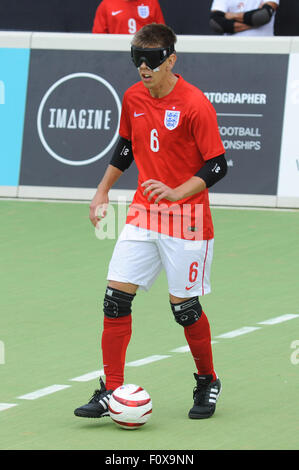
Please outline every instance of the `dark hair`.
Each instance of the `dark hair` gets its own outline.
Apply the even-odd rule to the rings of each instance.
[[[177,40],[176,34],[174,32],[170,27],[163,24],[151,23],[153,24],[148,24],[135,33],[132,41],[132,45],[143,48],[151,47],[155,48],[160,47],[167,48],[170,46],[175,44]]]

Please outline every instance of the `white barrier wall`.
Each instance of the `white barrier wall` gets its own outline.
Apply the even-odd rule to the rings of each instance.
[[[9,197],[90,200],[110,160],[117,135],[123,92],[139,78],[129,56],[131,36],[111,35],[0,32],[0,196]],[[210,195],[211,203],[217,205],[284,207],[299,207],[298,109],[299,105],[299,38],[274,37],[270,38],[239,38],[208,36],[178,36],[177,48],[178,59],[175,71],[202,90],[211,101],[217,112],[219,128],[225,148],[229,169],[227,177],[212,188]],[[131,200],[136,185],[137,171],[134,164],[120,179],[110,195],[112,200],[121,195]]]
[[[290,54],[285,104],[284,119],[282,137],[282,144],[280,158],[279,178],[277,196],[277,205],[281,207],[298,207],[299,195],[299,42],[294,44],[293,52]]]

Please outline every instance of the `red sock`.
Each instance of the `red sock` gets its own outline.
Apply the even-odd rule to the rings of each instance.
[[[213,360],[211,342],[211,336],[209,322],[204,312],[202,311],[201,317],[193,324],[185,327],[184,330],[185,336],[188,343],[196,365],[197,369],[199,375],[213,375],[213,379],[214,381],[217,377],[214,370],[213,364]]]
[[[106,377],[106,390],[113,390],[122,385],[124,381],[124,372],[126,351],[131,337],[131,327],[132,319],[130,315],[111,319],[104,316],[104,328],[102,336],[102,352],[104,368],[104,372]]]

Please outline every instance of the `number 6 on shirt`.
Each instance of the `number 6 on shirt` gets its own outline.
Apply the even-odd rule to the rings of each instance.
[[[153,152],[158,152],[159,150],[159,146],[158,133],[157,129],[152,129],[150,135],[150,147]]]

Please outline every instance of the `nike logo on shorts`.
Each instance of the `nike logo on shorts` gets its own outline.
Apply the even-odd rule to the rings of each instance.
[[[120,11],[112,11],[112,16],[115,16],[122,12],[122,10],[118,10]]]
[[[194,286],[198,284],[198,283],[193,284],[195,285],[190,286],[186,286],[185,289],[188,290],[192,289]]]
[[[134,113],[134,117],[138,117],[143,115],[146,113],[136,113],[136,110]]]

